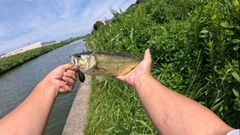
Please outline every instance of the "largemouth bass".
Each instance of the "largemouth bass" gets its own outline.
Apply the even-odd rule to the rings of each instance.
[[[119,52],[121,53],[103,52],[82,52],[84,53],[79,53],[71,55],[71,63],[74,65],[73,69],[78,70],[84,74],[93,75],[100,79],[105,76],[115,76],[127,74],[129,72],[139,64],[143,59],[143,55],[136,57],[132,55],[129,53],[125,53]]]

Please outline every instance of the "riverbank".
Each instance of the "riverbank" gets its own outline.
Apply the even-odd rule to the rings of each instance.
[[[47,46],[44,46],[30,50],[26,51],[25,52],[14,55],[0,59],[0,75],[12,69],[25,63],[30,60],[34,59],[44,54],[54,50],[61,47],[69,44],[78,40],[85,38],[85,36],[81,36],[81,37],[72,38],[67,40],[65,40],[55,44]]]
[[[85,75],[86,79],[85,79],[84,83],[81,83],[78,90],[74,100],[69,114],[65,125],[63,130],[62,135],[83,135],[84,125],[84,124],[86,120],[86,116],[88,108],[88,99],[90,92],[90,90],[91,76]]]
[[[101,51],[118,52],[127,51],[136,56],[141,55],[147,48],[151,48],[152,63],[151,75],[157,80],[167,87],[202,104],[210,109],[229,125],[235,128],[240,128],[240,119],[237,119],[240,113],[240,92],[238,88],[240,80],[239,59],[239,53],[240,35],[239,31],[240,17],[240,5],[238,0],[230,1],[226,1],[206,0],[202,1],[196,0],[186,0],[182,1],[176,0],[167,1],[163,0],[149,0],[144,3],[129,8],[126,12],[114,13],[114,19],[102,26],[96,31],[94,31],[85,38],[87,47],[93,50]],[[125,84],[113,78],[107,78],[104,83],[99,83],[92,81],[91,92],[89,103],[89,111],[85,128],[85,134],[157,134],[157,133],[147,116],[145,111],[140,103],[136,106],[138,100],[133,90]]]

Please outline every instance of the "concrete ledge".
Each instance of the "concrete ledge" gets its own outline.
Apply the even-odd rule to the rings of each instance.
[[[86,118],[86,116],[88,108],[88,99],[90,92],[90,90],[91,76],[85,75],[86,79],[85,79],[84,83],[81,83],[74,100],[69,114],[65,125],[63,130],[62,135],[83,135],[83,131]]]

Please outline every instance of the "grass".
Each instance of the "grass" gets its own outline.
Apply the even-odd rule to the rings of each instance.
[[[229,125],[235,128],[240,128],[240,94],[239,70],[240,20],[240,7],[239,0],[223,0],[219,1],[215,0],[205,0],[201,1],[197,0],[150,0],[146,2],[134,7],[123,13],[119,13],[113,12],[115,17],[113,21],[101,27],[98,31],[94,31],[86,37],[86,41],[88,49],[96,51],[108,51],[117,52],[125,50],[135,55],[142,54],[150,46],[153,62],[151,74],[160,82],[166,86],[202,104],[210,109]],[[133,90],[125,84],[109,76],[105,82],[98,82],[93,77],[91,95],[87,119],[84,132],[86,134],[157,134],[146,114]]]
[[[137,97],[132,89],[132,88],[113,78],[109,78],[104,82],[98,82],[94,77],[92,80],[92,89],[91,93],[95,93],[90,97],[90,106],[88,112],[88,122],[85,127],[84,134],[124,134],[137,133],[137,130],[142,129],[141,133],[142,132],[146,132],[152,134],[156,134],[156,130],[155,132],[150,122],[146,122],[148,118],[139,102]],[[119,85],[123,85],[122,87],[118,87]],[[141,128],[146,127],[148,128]]]

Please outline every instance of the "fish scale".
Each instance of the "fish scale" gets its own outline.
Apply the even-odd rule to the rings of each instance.
[[[104,52],[82,52],[84,53],[79,53],[71,55],[71,63],[75,65],[73,69],[78,70],[85,74],[97,76],[114,76],[123,75],[127,73],[137,66],[142,60],[143,59],[143,55],[136,57],[130,54],[126,53],[122,53]]]

